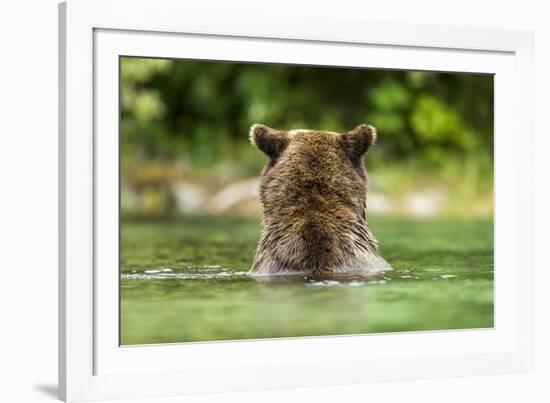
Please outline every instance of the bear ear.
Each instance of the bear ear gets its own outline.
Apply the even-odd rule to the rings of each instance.
[[[255,124],[251,126],[249,134],[251,143],[257,147],[260,150],[271,158],[275,159],[282,153],[289,143],[289,138],[286,132],[273,129],[261,124]]]
[[[362,157],[376,140],[377,136],[376,130],[372,125],[362,124],[350,131],[342,134],[341,138],[343,147],[345,151],[351,159],[358,159]]]

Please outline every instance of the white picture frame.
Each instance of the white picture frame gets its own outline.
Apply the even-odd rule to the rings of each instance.
[[[60,201],[59,342],[59,387],[61,398],[68,401],[163,396],[286,387],[330,385],[449,376],[525,372],[533,369],[533,111],[533,35],[527,32],[310,18],[291,18],[269,15],[205,12],[187,9],[184,4],[168,0],[71,0],[60,5],[59,197]],[[493,329],[202,343],[193,343],[130,347],[118,346],[118,174],[118,117],[118,59],[122,55],[370,67],[495,73],[495,325]]]

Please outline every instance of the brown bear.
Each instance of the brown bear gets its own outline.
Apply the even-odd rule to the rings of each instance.
[[[362,158],[376,139],[376,129],[370,125],[362,124],[350,131],[342,134],[328,131],[300,130],[285,131],[277,130],[257,123],[250,128],[250,141],[270,158],[261,174],[260,197],[263,209],[263,230],[250,274],[257,275],[297,275],[317,277],[340,275],[372,275],[392,268],[379,254],[376,240],[368,228],[365,212],[367,187],[367,175]]]

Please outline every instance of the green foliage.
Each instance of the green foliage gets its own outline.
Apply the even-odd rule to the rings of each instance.
[[[492,75],[288,65],[153,59],[123,57],[120,62],[121,80],[121,149],[123,186],[132,199],[122,203],[124,212],[147,216],[159,216],[175,213],[177,204],[174,184],[182,181],[191,183],[210,196],[234,182],[260,174],[266,158],[249,144],[248,137],[249,126],[257,122],[281,129],[306,128],[344,132],[364,122],[374,125],[380,135],[376,147],[366,157],[371,177],[371,190],[385,194],[390,199],[384,204],[392,206],[391,215],[398,211],[408,214],[409,196],[417,193],[443,195],[444,203],[438,214],[453,216],[485,216],[492,213],[493,161],[493,81]]]
[[[371,163],[375,165],[411,159],[424,161],[428,166],[442,166],[447,158],[481,160],[491,158],[493,127],[492,119],[493,85],[492,75],[336,68],[176,60],[121,58],[122,123],[122,155],[129,158],[141,157],[153,159],[187,159],[198,166],[209,166],[227,160],[242,162],[250,157],[247,133],[250,125],[258,121],[281,129],[304,128],[345,131],[364,121],[376,125],[380,134],[380,147]],[[242,165],[247,174],[255,172],[262,163],[256,157],[255,162],[245,161]]]

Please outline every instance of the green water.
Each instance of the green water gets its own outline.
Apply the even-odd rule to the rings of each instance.
[[[195,219],[163,222],[123,222],[121,233],[121,344],[137,344],[305,336],[493,327],[493,222],[453,220],[423,221],[372,219],[368,223],[379,240],[382,254],[395,270],[369,279],[301,279],[297,281],[262,282],[245,275],[251,264],[261,227],[257,221]]]

